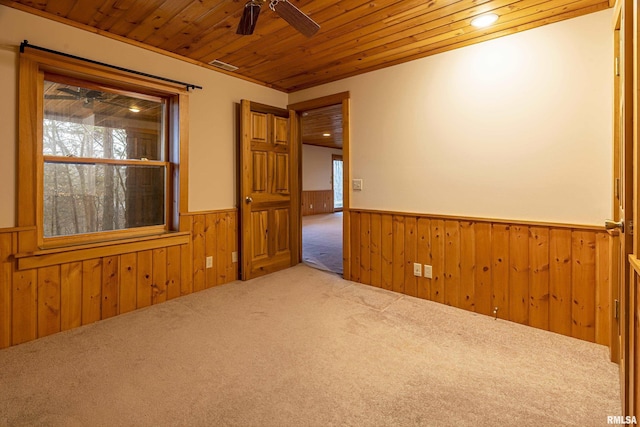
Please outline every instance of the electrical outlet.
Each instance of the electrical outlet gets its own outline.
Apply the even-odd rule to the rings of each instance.
[[[238,262],[238,253],[239,252],[235,251],[233,252],[232,253],[232,262],[234,263]]]
[[[310,204],[309,208],[312,209],[313,209],[313,204]]]
[[[422,275],[422,265],[419,263],[414,263],[414,276],[421,277]]]
[[[424,265],[424,277],[427,278],[431,279],[432,277],[432,266],[430,265]]]
[[[213,257],[211,256],[207,256],[206,259],[206,268],[212,268],[213,266]]]

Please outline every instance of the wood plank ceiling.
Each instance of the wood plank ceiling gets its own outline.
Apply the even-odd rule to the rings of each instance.
[[[609,8],[608,0],[331,0],[289,0],[322,26],[320,31],[309,39],[300,34],[264,4],[254,34],[249,36],[236,35],[236,29],[246,1],[238,0],[0,0],[1,4],[85,28],[110,36],[184,57],[191,61],[206,64],[216,59],[239,68],[233,74],[254,80],[274,88],[289,92],[314,86],[541,26]],[[470,19],[489,12],[497,13],[499,20],[489,28],[478,29],[470,25]]]
[[[306,144],[338,149],[342,149],[343,143],[342,116],[342,104],[329,106],[303,112],[301,117],[302,121],[302,142]]]

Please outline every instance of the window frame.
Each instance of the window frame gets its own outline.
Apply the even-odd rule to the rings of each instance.
[[[180,214],[188,211],[187,189],[188,185],[187,149],[188,131],[187,127],[188,103],[188,91],[184,86],[165,82],[148,77],[45,52],[26,52],[20,54],[19,83],[19,113],[17,203],[18,227],[31,227],[35,232],[20,244],[20,252],[32,252],[44,249],[96,243],[101,244],[110,241],[165,234],[180,230]],[[149,226],[65,236],[44,237],[43,211],[44,207],[44,164],[47,157],[43,154],[44,87],[45,75],[61,77],[67,81],[79,81],[97,88],[165,99],[167,103],[164,156],[164,162],[140,161],[144,166],[159,163],[166,165],[165,214],[165,224],[160,226]]]

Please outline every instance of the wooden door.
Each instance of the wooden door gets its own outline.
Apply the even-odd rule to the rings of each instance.
[[[612,299],[614,308],[612,325],[611,354],[612,361],[619,362],[621,395],[624,414],[635,414],[636,383],[635,354],[638,348],[636,344],[635,312],[636,286],[629,262],[629,254],[633,253],[633,159],[632,75],[633,75],[631,42],[632,36],[632,0],[621,0],[622,7],[616,9],[614,32],[614,76],[613,159],[613,192],[612,221],[607,221],[606,225],[612,234],[611,267]]]
[[[295,112],[242,100],[241,104],[240,125],[241,146],[240,155],[240,178],[241,250],[241,278],[246,280],[292,266],[299,262],[297,243],[298,191],[297,180],[298,160],[295,144],[290,144],[295,129],[292,124]]]

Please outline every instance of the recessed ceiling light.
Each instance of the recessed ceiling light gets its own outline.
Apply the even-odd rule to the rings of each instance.
[[[477,28],[484,28],[489,26],[496,22],[498,19],[498,15],[493,13],[489,13],[491,14],[487,14],[479,16],[475,18],[471,21],[471,25]]]
[[[332,135],[329,133],[323,133],[323,136],[325,137],[329,137]]]
[[[136,113],[140,112],[140,109],[136,107],[130,107],[129,110],[130,111],[134,113]]]

